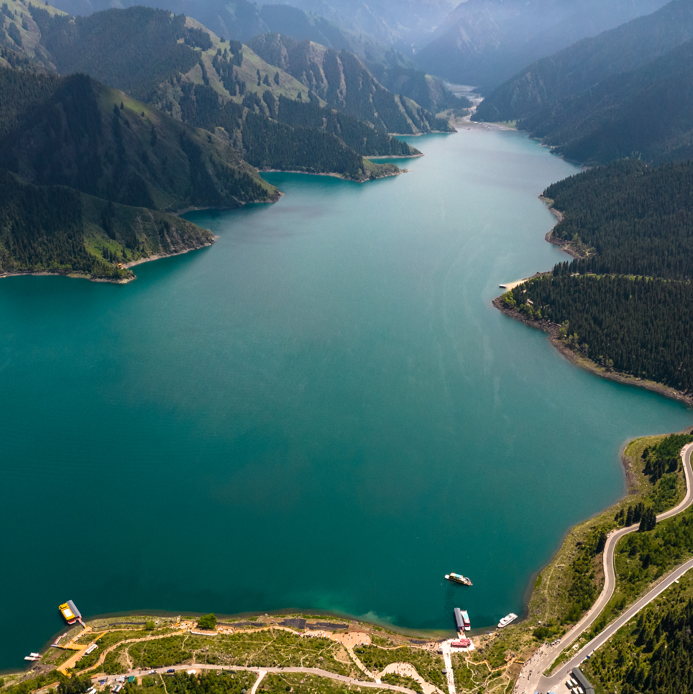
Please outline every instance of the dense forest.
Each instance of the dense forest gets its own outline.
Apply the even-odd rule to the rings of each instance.
[[[656,381],[685,392],[693,392],[693,316],[685,309],[693,303],[693,283],[605,275],[573,277],[563,275],[538,278],[512,291],[512,300],[522,305],[531,300],[530,310],[535,317],[543,317],[563,326],[563,334],[569,346],[600,365],[641,378]]]
[[[615,162],[607,166],[593,169],[551,185],[544,193],[564,215],[564,220],[554,228],[553,237],[566,242],[583,257],[560,265],[554,271],[555,275],[587,273],[637,275],[682,280],[693,278],[693,163],[687,162],[650,167],[637,160]]]
[[[0,169],[0,273],[35,272],[82,273],[94,277],[113,279],[125,279],[133,276],[129,270],[118,268],[119,264],[130,262],[155,255],[167,255],[212,244],[212,234],[180,218],[159,212],[120,205],[81,194],[76,190],[60,186],[38,187],[22,181],[14,175]]]
[[[693,600],[688,595],[682,579],[682,584],[669,589],[660,600],[650,605],[616,634],[607,644],[595,652],[584,667],[590,680],[601,685],[605,691],[615,691],[616,686],[620,694],[690,694],[693,690],[693,645],[691,638],[693,631]]]
[[[661,383],[687,393],[693,392],[693,322],[689,308],[693,300],[693,266],[691,262],[693,231],[691,216],[693,188],[693,162],[677,163],[653,168],[636,161],[626,161],[591,170],[550,186],[544,193],[565,216],[552,234],[581,254],[575,261],[558,264],[551,273],[519,286],[504,296],[505,307],[520,309],[530,320],[546,319],[561,326],[559,335],[570,348],[606,368]]]
[[[194,47],[211,48],[208,34],[186,28],[184,15],[173,16],[168,11],[137,7],[125,11],[114,9],[83,17],[73,18],[67,15],[52,16],[45,10],[33,5],[30,11],[41,32],[41,43],[49,52],[60,74],[85,73],[110,86],[121,89],[137,99],[146,101],[159,84],[175,76],[189,72],[199,62],[199,52]]]
[[[198,131],[100,84],[80,74],[51,81],[52,89],[45,86],[45,78],[28,74],[18,81],[10,70],[0,70],[0,93],[9,84],[14,105],[9,114],[16,121],[11,129],[0,124],[0,131],[6,133],[0,142],[0,165],[39,185],[57,184],[69,186],[92,195],[124,204],[159,209],[178,209],[190,206],[237,207],[241,202],[276,199],[278,193],[260,178],[241,158],[226,140]]]

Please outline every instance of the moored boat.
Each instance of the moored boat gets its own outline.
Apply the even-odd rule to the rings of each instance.
[[[452,582],[468,586],[472,586],[472,583],[470,579],[460,574],[455,573],[445,574],[445,579],[446,579]]]
[[[71,625],[81,620],[81,614],[77,608],[72,600],[69,600],[65,603],[60,605],[59,609],[63,617],[67,623]]]
[[[462,617],[464,624],[464,628],[467,632],[471,629],[469,616],[467,611],[466,610],[461,612]]]
[[[518,616],[513,613],[511,613],[502,618],[498,624],[498,628],[502,628],[508,625],[515,620]]]

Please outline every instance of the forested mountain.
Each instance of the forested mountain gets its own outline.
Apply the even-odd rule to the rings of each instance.
[[[0,69],[0,91],[4,117],[0,127],[0,165],[39,185],[58,184],[72,187],[89,194],[129,205],[175,210],[190,206],[236,207],[244,201],[276,200],[278,192],[258,176],[224,137],[201,132],[83,75],[75,75],[60,79]]]
[[[519,309],[531,320],[547,319],[562,326],[560,334],[570,348],[609,370],[614,369],[637,377],[659,382],[680,391],[693,394],[693,315],[689,309],[693,300],[693,161],[650,167],[638,161],[621,161],[577,175],[549,187],[544,194],[564,216],[551,235],[578,256],[574,261],[558,264],[551,273],[519,286],[504,296],[504,306]]]
[[[378,42],[369,31],[353,31],[318,14],[307,12],[291,4],[267,4],[257,5],[246,0],[155,0],[56,0],[56,7],[72,15],[86,15],[113,8],[127,8],[140,5],[168,10],[176,14],[183,14],[196,20],[221,37],[246,42],[257,35],[268,32],[281,32],[300,41],[309,40],[339,50],[350,50],[364,60],[378,62],[386,58],[389,63],[413,67],[413,63],[402,54],[392,50],[389,43],[385,44]]]
[[[269,91],[275,99],[283,97],[304,101],[308,99],[311,85],[297,80],[279,67],[270,65],[250,48],[236,41],[223,41],[194,20],[181,15],[173,16],[166,11],[142,7],[99,12],[86,17],[52,16],[44,8],[32,7],[31,13],[46,54],[61,74],[83,72],[101,81],[168,110],[175,117],[180,117],[179,101],[181,84],[209,84],[224,98],[241,103],[246,94],[253,92],[262,98]],[[450,127],[419,106],[382,88],[357,58],[348,54],[359,76],[375,94],[374,98],[381,109],[351,108],[351,101],[333,99],[333,107],[350,113],[378,127],[407,133],[428,132],[434,124],[440,129]],[[414,77],[410,75],[403,80],[430,101],[434,92],[437,99],[458,107],[464,104],[423,76],[423,84],[413,85]],[[324,47],[306,42],[320,55],[331,52]],[[363,100],[370,100],[370,95],[364,91]],[[397,112],[395,118],[389,115],[392,110]]]
[[[651,167],[637,161],[619,161],[604,167],[596,168],[552,185],[545,192],[556,208],[565,212],[565,219],[552,231],[552,237],[568,243],[579,257],[557,268],[555,274],[587,273],[636,275],[679,280],[693,279],[693,164],[687,162]]]
[[[568,2],[561,0],[469,0],[459,5],[437,29],[429,42],[415,57],[416,65],[427,72],[448,78],[457,83],[477,85],[485,94],[513,76],[519,68],[558,51],[586,37],[594,36],[639,16],[651,13],[665,4],[666,0],[579,0]]]
[[[229,101],[223,102],[212,88],[206,85],[190,85],[183,88],[180,105],[184,120],[196,126],[223,133],[231,140],[247,161],[261,169],[275,169],[316,173],[338,172],[344,177],[361,181],[397,173],[398,169],[391,165],[374,164],[364,159],[362,155],[345,144],[346,139],[361,150],[382,147],[383,153],[397,156],[408,155],[417,152],[405,144],[389,137],[384,131],[379,131],[358,121],[315,105],[305,104],[305,108],[314,118],[319,127],[307,127],[294,122],[302,120],[304,106],[281,96],[278,102],[268,91],[262,100],[255,94],[247,94],[241,106]],[[371,151],[369,155],[374,156],[378,153]]]
[[[557,152],[570,159],[590,164],[597,164],[624,157],[637,156],[652,162],[687,159],[693,155],[693,41],[689,41],[639,70],[610,77],[574,97],[563,100],[518,122],[520,127],[541,138]]]
[[[86,17],[52,16],[42,8],[32,7],[31,12],[47,55],[61,73],[83,72],[155,105],[176,119],[211,130],[224,126],[232,144],[245,159],[260,167],[340,174],[361,180],[391,171],[362,162],[362,156],[396,156],[416,154],[414,149],[365,122],[309,102],[306,87],[286,73],[266,63],[245,46],[236,41],[224,42],[190,18],[172,15],[167,11],[141,7],[101,12]],[[289,122],[284,118],[291,100],[297,100]],[[258,144],[263,141],[263,157],[257,157]],[[280,110],[274,107],[280,101],[288,105]],[[219,115],[218,122],[211,119],[212,113]],[[307,122],[299,122],[302,114],[306,114]],[[284,120],[287,126],[280,126],[275,120]],[[205,113],[204,122],[196,114]],[[258,116],[251,119],[249,111]],[[223,115],[226,109],[232,116]]]
[[[61,186],[38,187],[27,183],[10,173],[0,169],[0,273],[39,272],[82,273],[92,277],[120,280],[132,278],[134,273],[118,265],[158,255],[166,255],[210,245],[213,241],[212,234],[185,220],[161,212],[116,204],[95,198]]]
[[[693,38],[693,5],[687,0],[673,0],[656,12],[632,21],[593,38],[583,40],[551,56],[534,63],[499,87],[482,102],[477,111],[476,120],[493,121],[517,120],[533,116],[548,116],[547,106],[576,97],[586,90],[593,88],[607,78],[638,70]]]
[[[381,86],[356,56],[345,51],[339,52],[307,41],[299,42],[287,36],[275,33],[258,36],[250,42],[250,47],[267,62],[289,73],[330,106],[341,111],[367,121],[390,132],[403,133],[439,131],[448,132],[453,130],[446,121],[437,118],[407,97],[393,94]]]

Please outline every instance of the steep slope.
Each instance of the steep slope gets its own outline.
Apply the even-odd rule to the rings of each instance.
[[[4,124],[0,124],[4,136],[0,142],[0,166],[15,172],[32,183],[65,185],[95,196],[130,205],[175,210],[190,206],[235,207],[246,201],[275,200],[278,192],[262,180],[254,169],[244,162],[225,137],[196,130],[83,75],[74,75],[63,79],[48,78],[2,69],[0,73],[0,94],[12,107]]]
[[[431,41],[415,57],[417,65],[427,72],[443,76],[459,83],[476,85],[486,94],[515,74],[520,66],[529,64],[587,37],[593,36],[642,15],[651,13],[665,4],[666,0],[577,0],[571,3],[560,0],[469,0],[459,5],[436,31]]]
[[[89,277],[119,281],[132,279],[135,275],[121,264],[182,252],[210,245],[214,239],[211,233],[185,220],[160,212],[106,202],[62,186],[38,187],[23,181],[11,173],[0,169],[0,274],[32,272],[85,275]]]
[[[370,0],[366,2],[362,0],[291,0],[290,4],[309,12],[316,14],[362,35],[370,35],[383,44],[397,46],[403,50],[409,51],[411,46],[417,44],[433,31],[458,4],[458,0]]]
[[[325,173],[335,173],[364,180],[385,169],[368,167],[360,156],[417,154],[415,150],[367,124],[347,116],[339,116],[345,127],[335,128],[331,109],[326,109],[323,118],[310,117],[310,122],[301,123],[296,119],[305,109],[294,109],[291,127],[279,127],[268,104],[302,98],[306,88],[290,75],[266,63],[247,47],[236,41],[223,41],[193,20],[164,11],[141,7],[95,13],[87,17],[52,16],[41,7],[30,10],[41,33],[41,42],[61,73],[83,72],[120,89],[139,96],[175,118],[199,126],[203,124],[195,116],[198,97],[203,101],[205,114],[221,113],[225,102],[232,102],[233,118],[215,122],[205,117],[204,127],[211,129],[223,125],[239,153],[258,166]],[[249,149],[241,136],[236,137],[245,128],[252,129],[255,147]],[[254,156],[259,142],[264,142],[264,156],[260,159]],[[349,138],[346,149],[340,139],[342,133]],[[258,118],[247,118],[246,109],[258,114]],[[211,99],[215,104],[211,110],[206,106]],[[311,127],[325,132],[310,132]]]
[[[271,31],[281,31],[299,40],[311,40],[340,50],[344,49],[353,50],[360,54],[366,51],[385,52],[387,48],[380,46],[370,37],[361,37],[319,16],[288,5],[278,4],[266,4],[259,7],[245,0],[207,0],[201,3],[194,0],[159,0],[155,1],[125,0],[56,0],[56,6],[74,16],[85,16],[116,7],[122,9],[140,5],[168,10],[176,14],[183,14],[194,19],[219,36],[228,39],[246,41],[259,34]]]
[[[392,65],[386,62],[366,62],[366,66],[380,84],[393,93],[402,95],[414,101],[425,109],[433,113],[451,109],[468,109],[473,105],[467,98],[454,95],[440,78],[429,75],[420,70],[399,65]]]
[[[308,41],[298,42],[290,37],[275,33],[258,36],[250,42],[251,48],[267,62],[284,70],[301,82],[311,92],[335,109],[369,122],[390,132],[410,134],[435,131],[451,132],[452,128],[442,119],[437,118],[407,97],[394,94],[383,88],[356,56],[345,51],[338,52]]]
[[[251,51],[235,41],[223,42],[214,34],[194,20],[181,15],[171,15],[169,11],[142,7],[132,7],[126,10],[113,9],[83,17],[53,16],[43,7],[33,6],[31,14],[40,33],[39,40],[61,74],[84,73],[143,100],[151,100],[162,84],[186,82],[199,83],[211,79],[219,93],[226,96],[242,96],[247,91],[272,91],[277,97],[281,94],[295,98],[304,87],[287,74],[276,75],[277,70],[269,66]],[[220,49],[223,54],[224,74],[217,74],[213,61]]]
[[[687,0],[674,0],[653,14],[634,20],[594,38],[582,41],[552,56],[534,63],[490,94],[478,108],[475,119],[489,121],[517,120],[531,115],[555,102],[574,96],[609,77],[638,69],[693,38],[693,5]]]
[[[223,41],[196,21],[181,15],[173,16],[168,11],[134,6],[126,10],[111,10],[73,19],[68,16],[52,17],[41,8],[32,8],[32,13],[41,32],[41,40],[61,74],[83,72],[156,105],[176,118],[190,122],[188,114],[195,87],[209,86],[224,100],[244,105],[268,117],[273,116],[262,103],[274,103],[278,99],[302,99],[307,92],[305,86],[285,72],[268,64],[247,47],[237,41]],[[344,132],[361,135],[345,143],[360,155],[401,155],[414,151],[383,133],[377,148],[365,148],[364,144],[373,142],[372,127],[365,122],[352,123]],[[293,126],[314,127],[325,130],[331,119],[329,108],[323,121],[312,118],[310,123],[291,122]],[[300,168],[306,167],[304,138],[297,135],[293,147],[302,155]],[[277,127],[265,122],[266,135],[270,140]],[[335,170],[319,168],[321,172],[344,173],[353,166]],[[283,137],[290,137],[283,147],[291,146],[292,134],[284,128]],[[316,143],[325,140],[316,134],[315,151],[323,150]],[[246,120],[241,116],[238,125],[242,127]],[[339,133],[333,128],[329,131],[338,137]],[[215,127],[209,123],[204,127]]]
[[[571,159],[589,164],[602,163],[625,157],[636,156],[653,162],[689,159],[693,154],[693,39],[645,67],[635,71],[610,77],[575,97],[562,100],[519,122],[520,127],[541,138],[557,152]]]
[[[377,156],[379,146],[389,156],[411,155],[418,153],[404,143],[389,137],[385,132],[315,105],[302,105],[282,97],[278,101],[268,92],[262,101],[256,94],[247,94],[241,106],[233,102],[221,100],[211,87],[202,84],[184,88],[181,103],[185,122],[214,131],[230,139],[246,160],[261,169],[275,169],[316,173],[337,173],[346,178],[361,181],[399,173],[399,169],[391,165],[375,165],[365,160],[360,152],[368,148],[370,156]],[[301,123],[312,115],[319,127],[307,127]],[[344,139],[353,142],[358,151],[346,145]]]

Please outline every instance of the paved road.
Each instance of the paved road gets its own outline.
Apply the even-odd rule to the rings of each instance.
[[[351,685],[359,687],[393,690],[405,694],[416,694],[413,690],[400,686],[377,682],[371,682],[353,679],[348,677],[316,668],[286,667],[246,667],[223,665],[196,664],[194,665],[180,665],[155,669],[156,673],[164,673],[168,670],[183,671],[194,670],[198,673],[202,670],[247,671],[258,673],[260,679],[270,673],[300,673],[325,677]],[[133,676],[140,677],[148,674],[151,670],[146,669],[133,670],[125,675],[92,676],[92,678],[101,681],[105,680],[107,684],[114,684],[118,678]]]
[[[550,691],[571,669],[579,664],[583,659],[610,638],[619,628],[693,566],[693,560],[683,564],[630,608],[617,620],[576,654],[551,677],[546,677],[541,674],[549,668],[562,652],[592,626],[613,595],[616,582],[614,563],[615,548],[618,541],[624,536],[638,530],[638,524],[610,533],[603,554],[605,582],[602,592],[594,605],[576,626],[567,633],[556,646],[543,649],[540,656],[524,666],[514,690],[518,694]],[[693,471],[691,467],[691,456],[693,452],[693,444],[689,444],[681,451],[687,488],[685,497],[676,507],[657,516],[659,522],[680,513],[693,504]]]

